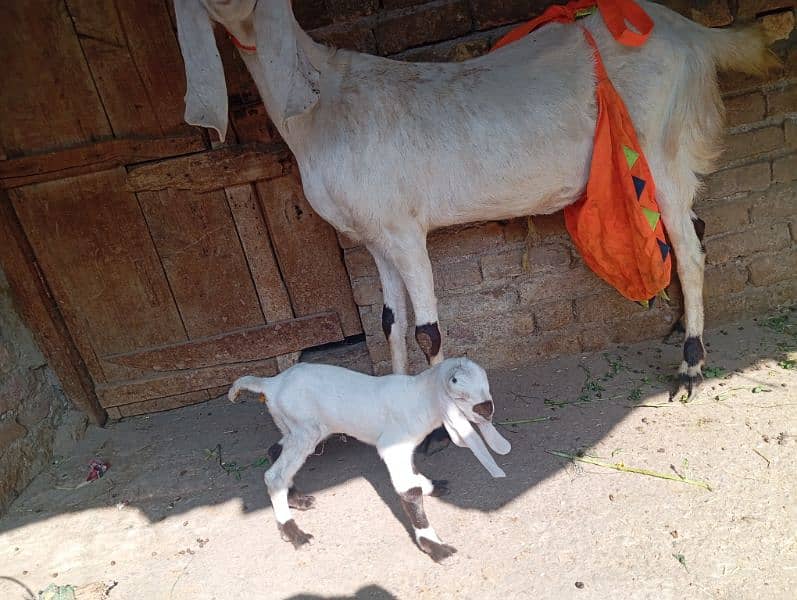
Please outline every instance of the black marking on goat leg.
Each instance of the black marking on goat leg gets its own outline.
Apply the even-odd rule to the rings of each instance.
[[[705,231],[706,226],[704,221],[697,217],[693,217],[692,221],[695,232],[700,242],[701,252],[705,253],[706,251],[703,242]]]
[[[684,359],[689,367],[694,367],[704,360],[704,350],[703,345],[699,337],[691,336],[685,342],[683,352]]]
[[[393,311],[390,307],[385,304],[382,311],[381,323],[383,332],[386,338],[389,339],[392,327],[395,322],[395,317]]]
[[[414,529],[425,529],[429,527],[429,523],[424,511],[422,491],[420,487],[413,487],[399,495],[403,509],[409,518]]]
[[[451,441],[450,437],[444,427],[439,427],[428,434],[418,447],[421,453],[427,456],[430,456],[445,449],[449,445]],[[429,450],[434,441],[436,448]]]
[[[308,544],[313,537],[311,534],[306,533],[299,529],[296,523],[292,518],[283,524],[277,524],[282,538],[286,541],[290,542],[297,549],[306,544]]]
[[[437,322],[416,326],[415,337],[417,342],[427,359],[431,364],[431,359],[439,353],[441,345],[441,335]]]
[[[452,556],[452,555],[458,551],[453,546],[438,543],[423,537],[418,537],[418,543],[421,549],[431,557],[435,562],[439,563]]]
[[[451,492],[448,486],[448,480],[432,480],[433,490],[430,495],[434,497],[439,497],[447,495]]]
[[[272,465],[277,461],[281,454],[282,450],[282,445],[278,442],[271,445],[267,451],[267,454]]]
[[[290,508],[301,510],[307,510],[315,507],[315,497],[311,495],[306,495],[298,491],[295,487],[290,487],[288,494],[288,504]]]

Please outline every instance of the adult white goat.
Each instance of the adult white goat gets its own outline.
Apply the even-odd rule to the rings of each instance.
[[[449,225],[555,212],[579,199],[586,185],[596,119],[594,57],[580,27],[552,24],[499,51],[460,63],[407,63],[349,51],[330,49],[311,40],[298,26],[288,0],[175,0],[179,39],[187,71],[186,121],[216,129],[223,140],[227,127],[227,92],[210,20],[219,22],[249,50],[240,51],[275,125],[297,159],[307,199],[321,217],[371,250],[378,268],[384,296],[383,326],[390,345],[394,373],[407,372],[405,285],[410,295],[416,320],[416,338],[433,366],[443,359],[432,270],[426,247],[427,231]],[[691,207],[699,184],[696,174],[710,172],[719,151],[723,111],[716,80],[716,68],[761,73],[773,60],[757,30],[710,30],[654,3],[639,2],[655,22],[655,29],[643,48],[625,48],[614,41],[598,13],[579,21],[593,34],[613,84],[625,100],[655,180],[662,217],[676,257],[684,296],[685,320],[684,359],[679,370],[691,390],[704,361],[702,297],[704,258]]]

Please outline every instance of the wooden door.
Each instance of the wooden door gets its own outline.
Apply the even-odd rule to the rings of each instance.
[[[313,212],[302,195],[298,174],[285,147],[274,136],[261,107],[253,104],[251,92],[244,104],[234,107],[232,145],[214,148],[205,133],[182,123],[184,76],[172,20],[165,2],[145,0],[12,0],[3,28],[0,57],[16,81],[0,97],[0,207],[3,241],[0,260],[27,319],[70,396],[101,420],[99,405],[115,418],[206,400],[243,373],[274,374],[280,356],[362,332],[335,232]]]

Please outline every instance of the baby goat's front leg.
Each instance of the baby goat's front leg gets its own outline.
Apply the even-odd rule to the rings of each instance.
[[[394,488],[399,495],[403,509],[411,521],[418,546],[437,562],[441,562],[453,555],[457,551],[453,547],[442,543],[429,523],[424,510],[423,503],[424,487],[429,487],[423,483],[428,482],[433,488],[426,493],[433,493],[435,485],[429,480],[415,473],[412,460],[414,448],[413,444],[402,443],[394,445],[380,446],[378,450],[388,469]]]

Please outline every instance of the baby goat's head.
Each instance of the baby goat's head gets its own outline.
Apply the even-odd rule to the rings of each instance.
[[[445,360],[439,367],[444,378],[444,391],[442,399],[443,419],[444,425],[455,444],[469,447],[484,466],[496,477],[501,477],[505,474],[495,463],[469,423],[475,424],[491,449],[500,454],[507,454],[512,449],[508,441],[500,435],[493,425],[494,404],[490,392],[487,375],[483,368],[469,359],[460,358]]]

